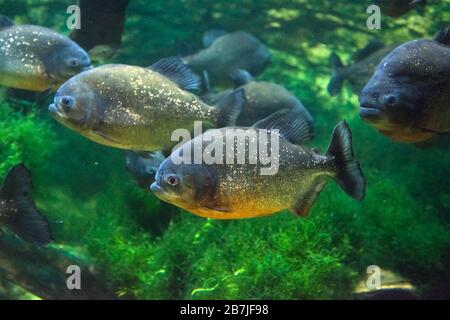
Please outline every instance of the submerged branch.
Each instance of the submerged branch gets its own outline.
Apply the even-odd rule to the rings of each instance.
[[[102,276],[88,262],[77,256],[71,254],[63,248],[51,247],[39,247],[25,243],[19,239],[5,233],[0,240],[0,277],[18,285],[33,294],[44,299],[59,299],[63,300],[82,299],[116,299],[115,295],[104,281]],[[66,282],[70,275],[65,272],[70,265],[78,265],[81,269],[81,289],[68,290]]]

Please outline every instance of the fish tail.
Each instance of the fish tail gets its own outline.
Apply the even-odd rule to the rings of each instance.
[[[327,152],[327,156],[332,157],[336,170],[336,175],[335,180],[347,194],[357,200],[362,200],[365,195],[365,187],[366,183],[362,171],[358,162],[354,157],[351,132],[345,121],[341,121],[334,129],[331,141]]]
[[[236,121],[244,107],[246,102],[245,94],[244,89],[240,88],[232,92],[224,97],[214,106],[217,111],[217,116],[216,127],[219,128],[230,126],[234,126],[236,123]]]
[[[345,67],[342,62],[340,58],[336,53],[332,53],[330,57],[330,62],[332,70],[332,76],[327,89],[330,95],[333,96],[338,95],[341,90],[343,85],[343,81],[345,80],[344,76],[343,71]]]
[[[12,231],[25,241],[41,245],[46,245],[52,240],[47,219],[41,214],[32,200],[29,195],[33,188],[31,174],[27,168],[22,163],[12,168],[6,177],[4,185],[0,192],[1,199],[4,199],[7,207],[4,213],[6,217],[5,225]]]

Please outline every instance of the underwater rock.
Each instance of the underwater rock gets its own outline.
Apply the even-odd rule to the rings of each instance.
[[[234,128],[212,129],[197,137],[178,148],[161,164],[151,189],[159,198],[203,217],[219,219],[234,219],[267,216],[288,208],[299,216],[306,216],[310,208],[327,182],[326,177],[332,177],[346,193],[357,200],[364,199],[365,181],[358,163],[353,156],[350,131],[345,122],[339,123],[334,130],[331,143],[326,155],[320,155],[307,147],[296,145],[303,143],[311,138],[311,125],[297,112],[289,110],[282,110],[269,117],[256,123],[252,128],[241,128],[241,134],[235,132]],[[212,157],[214,161],[206,160],[199,163],[196,159],[198,150],[203,151],[203,158]],[[261,144],[270,150],[270,159],[261,150]],[[259,154],[255,154],[258,148],[255,144],[259,145]],[[211,147],[210,136],[214,139]],[[234,130],[229,137],[229,129]],[[232,152],[228,151],[231,145]]]
[[[175,143],[170,140],[173,131],[180,128],[193,129],[195,121],[201,121],[213,127],[219,127],[234,123],[245,102],[242,90],[238,90],[225,97],[214,107],[208,105],[195,95],[185,90],[196,89],[200,80],[177,58],[165,58],[148,68],[124,65],[105,65],[85,72],[70,79],[59,89],[49,110],[57,121],[93,141],[107,146],[136,151],[149,151],[170,150]]]
[[[40,247],[25,245],[20,240],[5,233],[5,234],[0,240],[0,278],[6,279],[16,284],[37,296],[43,299],[62,300],[67,300],[117,299],[113,289],[111,289],[103,277],[101,273],[92,261],[81,256],[73,250],[63,246],[53,247]],[[81,286],[82,290],[69,290],[67,286],[68,277],[67,268],[74,265],[80,267],[81,273]]]
[[[415,288],[410,281],[399,275],[389,270],[379,269],[380,282],[378,288],[369,289],[368,285],[369,279],[373,274],[367,274],[357,285],[354,291],[354,298],[360,300],[414,300],[419,299]]]
[[[434,40],[416,40],[408,42],[396,48],[380,63],[371,79],[360,94],[360,115],[362,119],[372,125],[382,133],[398,141],[406,143],[415,143],[427,140],[437,135],[449,134],[450,130],[450,26],[437,35]]]
[[[31,25],[20,25],[22,26],[11,25],[10,19],[0,18],[0,85],[7,87],[39,92],[45,91],[50,89],[54,90],[69,78],[91,67],[91,63],[88,54],[72,40],[53,31],[43,27]]]

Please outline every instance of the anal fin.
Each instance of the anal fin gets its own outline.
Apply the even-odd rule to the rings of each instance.
[[[326,184],[326,180],[322,179],[323,180],[319,180],[311,190],[307,192],[304,196],[297,200],[297,202],[294,207],[290,209],[293,213],[297,215],[302,217],[306,217],[308,215],[311,208],[314,202]]]

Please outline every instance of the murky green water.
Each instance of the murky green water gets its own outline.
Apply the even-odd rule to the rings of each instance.
[[[366,275],[368,266],[375,265],[398,274],[417,289],[420,298],[449,297],[450,273],[450,163],[448,145],[421,147],[395,142],[363,122],[358,115],[358,99],[347,83],[339,95],[330,98],[327,87],[331,74],[329,55],[336,51],[346,65],[354,52],[376,37],[389,46],[420,38],[431,38],[450,21],[450,0],[430,1],[423,14],[415,9],[396,19],[382,15],[381,30],[369,30],[366,25],[368,1],[284,0],[195,1],[131,0],[128,8],[121,46],[114,50],[114,55],[101,61],[147,66],[161,58],[178,54],[180,45],[190,52],[200,50],[203,31],[220,28],[229,31],[244,30],[254,35],[269,47],[272,55],[271,63],[257,79],[271,81],[283,86],[300,98],[316,120],[317,136],[310,144],[325,151],[334,125],[345,118],[353,133],[354,148],[367,180],[366,198],[361,202],[353,201],[332,181],[326,186],[307,218],[297,218],[288,211],[264,218],[228,221],[204,219],[160,201],[149,192],[140,188],[125,169],[124,151],[96,144],[65,128],[52,119],[47,110],[51,96],[33,100],[19,98],[1,87],[0,112],[0,177],[4,176],[11,166],[24,161],[33,174],[35,189],[33,196],[39,208],[48,218],[55,241],[47,248],[36,248],[9,236],[0,240],[0,298],[29,298],[31,294],[45,298],[55,298],[59,289],[48,291],[45,284],[66,279],[65,266],[70,260],[94,268],[98,273],[99,287],[108,287],[89,297],[113,297],[147,299],[352,299],[356,284]],[[72,1],[0,0],[0,13],[8,16],[18,24],[38,24],[68,35],[66,8]],[[25,268],[26,272],[17,276],[15,268]],[[68,289],[61,287],[61,295]]]

